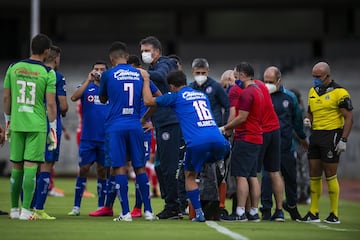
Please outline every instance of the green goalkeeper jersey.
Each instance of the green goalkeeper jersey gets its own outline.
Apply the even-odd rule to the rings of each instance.
[[[55,93],[56,89],[55,85],[56,81],[56,76],[54,70],[44,65],[42,62],[29,59],[25,59],[10,66],[7,71],[4,82],[4,88],[10,89],[11,95],[11,118],[10,131],[28,132],[47,132],[47,125],[46,106],[45,101],[46,97],[46,93]]]

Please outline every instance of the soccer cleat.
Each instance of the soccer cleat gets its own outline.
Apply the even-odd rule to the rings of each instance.
[[[9,213],[5,211],[0,210],[0,215],[8,215]]]
[[[196,215],[196,217],[192,219],[192,222],[205,222],[206,220],[204,214],[202,213],[203,214]]]
[[[95,217],[102,216],[113,216],[113,209],[109,207],[104,206],[104,207],[101,208],[93,212],[91,212],[90,211],[89,216]]]
[[[262,220],[271,220],[271,209],[269,208],[260,208],[260,210],[262,214]]]
[[[70,216],[79,216],[80,215],[80,211],[79,208],[74,207],[67,215]]]
[[[260,218],[257,212],[256,214],[252,215],[251,214],[247,214],[247,217],[248,221],[255,222],[260,222]]]
[[[58,189],[54,187],[54,188],[51,189],[48,193],[49,196],[60,197],[64,197],[64,192],[62,192]]]
[[[340,220],[339,219],[336,215],[335,217],[335,214],[331,212],[329,216],[325,219],[324,220],[325,223],[334,224],[340,224]]]
[[[52,216],[51,216],[47,214],[44,210],[35,210],[33,215],[37,217],[38,219],[45,220],[54,220],[57,218]]]
[[[134,207],[131,213],[131,216],[134,218],[138,218],[142,217],[142,212],[141,208],[138,208]]]
[[[290,207],[286,202],[283,202],[282,207],[283,205],[283,209],[287,211],[290,215],[291,219],[295,221],[298,219],[301,219],[300,213],[299,213],[296,204],[294,207]]]
[[[272,221],[279,222],[283,222],[285,221],[284,216],[284,214],[282,210],[280,209],[276,209],[274,214],[272,215],[270,220]]]
[[[160,219],[181,219],[182,217],[181,213],[178,213],[180,212],[176,210],[164,209],[164,210],[157,214],[156,216]]]
[[[9,218],[12,219],[19,219],[20,213],[20,209],[18,208],[11,208],[9,215]]]
[[[240,217],[237,213],[233,213],[227,216],[225,216],[219,220],[226,222],[243,222],[248,221],[248,220],[245,213],[243,213]]]
[[[144,215],[145,220],[149,221],[158,220],[159,218],[151,212],[150,211],[146,211],[145,210]]]
[[[83,193],[83,197],[86,198],[95,198],[95,194],[92,193],[85,189]]]
[[[21,213],[19,217],[19,220],[37,220],[39,219],[35,214],[34,215],[32,211],[22,208],[21,211]]]
[[[128,213],[124,215],[120,214],[119,217],[113,219],[113,221],[117,222],[118,221],[122,221],[131,222],[132,220],[131,214],[129,211]]]
[[[301,222],[316,223],[317,223],[321,222],[319,218],[319,213],[313,214],[309,211],[303,218],[299,219],[298,219],[295,221]]]

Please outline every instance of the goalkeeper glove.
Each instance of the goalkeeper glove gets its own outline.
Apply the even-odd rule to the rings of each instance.
[[[11,115],[8,115],[4,113],[5,119],[5,140],[8,140],[10,143],[10,125]]]
[[[55,150],[57,147],[57,142],[56,125],[56,120],[52,121],[54,122],[50,122],[50,126],[49,131],[47,138],[47,143],[49,144],[48,149],[50,151]]]

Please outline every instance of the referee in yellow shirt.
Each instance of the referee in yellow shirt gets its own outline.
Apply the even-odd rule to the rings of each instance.
[[[309,91],[308,96],[308,111],[307,116],[304,120],[304,126],[311,127],[312,131],[309,141],[310,142],[308,154],[310,174],[311,203],[309,212],[303,218],[298,220],[302,222],[320,222],[318,205],[322,190],[322,174],[325,173],[330,201],[330,215],[323,222],[334,224],[341,223],[338,217],[339,185],[337,177],[337,170],[341,152],[346,150],[347,137],[349,136],[353,123],[352,104],[350,96],[347,90],[336,83],[331,78],[329,65],[325,62],[320,62],[315,64],[312,70],[314,85]]]

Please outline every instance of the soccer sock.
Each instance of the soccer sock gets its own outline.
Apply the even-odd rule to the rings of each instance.
[[[119,174],[121,175],[116,175],[115,178],[116,187],[118,187],[121,189],[117,189],[119,195],[118,195],[122,209],[122,214],[124,215],[130,212],[128,198],[128,182],[127,175],[125,174]]]
[[[33,198],[33,196],[35,189],[36,181],[37,165],[33,165],[35,166],[24,166],[23,186],[23,201],[22,208],[24,208],[28,210],[30,210],[30,205]]]
[[[236,213],[238,216],[242,216],[245,212],[245,207],[237,207],[236,209]]]
[[[319,177],[311,177],[310,180],[310,195],[311,199],[310,208],[310,212],[315,215],[315,214],[319,212],[318,206],[319,204],[319,200],[322,193],[322,180],[321,176]]]
[[[47,195],[49,190],[50,178],[50,172],[41,172],[39,175],[37,182],[36,189],[35,194],[36,192],[36,197],[35,208],[38,210],[43,210],[44,208],[44,204],[46,200]]]
[[[74,206],[79,207],[80,207],[83,194],[84,191],[86,187],[87,178],[77,177],[75,189],[75,191]]]
[[[330,204],[331,212],[332,212],[336,215],[334,216],[338,216],[338,210],[339,194],[340,190],[338,181],[337,176],[338,175],[334,175],[334,176],[327,178],[326,179],[328,186],[328,192],[330,200]]]
[[[107,189],[105,205],[107,207],[112,208],[116,197],[116,193],[115,184],[116,186],[115,180],[115,176],[111,175],[110,176],[107,182]]]
[[[19,206],[19,201],[21,189],[22,188],[23,176],[24,172],[16,169],[12,168],[11,172],[10,183],[11,188],[10,192],[11,200],[11,208],[18,208]]]
[[[135,203],[134,207],[137,208],[141,209],[142,205],[141,192],[140,194],[139,183],[138,185],[137,181],[135,181]]]
[[[150,201],[150,190],[149,181],[148,177],[146,173],[143,173],[136,176],[136,182],[139,186],[140,198],[144,204],[144,211],[148,211],[152,212],[152,209]]]
[[[200,197],[200,190],[198,189],[193,189],[195,190],[188,191],[186,192],[188,197],[189,198],[192,205],[195,210],[201,208]]]
[[[105,179],[100,179],[100,177],[97,181],[97,185],[98,201],[98,206],[99,208],[104,206],[105,199],[106,195],[106,190],[107,180]]]

